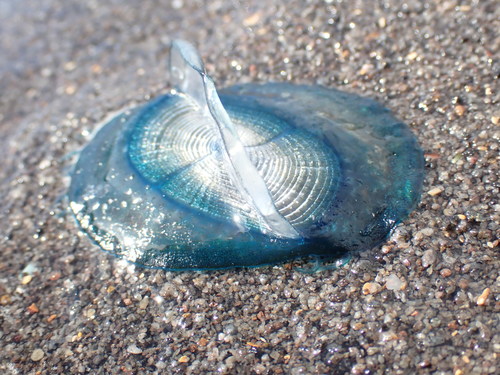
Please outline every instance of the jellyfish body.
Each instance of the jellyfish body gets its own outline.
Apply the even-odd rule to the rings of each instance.
[[[419,199],[423,177],[423,154],[408,127],[393,116],[387,109],[370,99],[324,87],[274,83],[237,85],[217,92],[194,48],[186,42],[175,41],[171,50],[171,76],[176,89],[139,107],[123,112],[106,123],[82,152],[73,172],[69,195],[70,205],[80,225],[103,249],[140,265],[169,269],[209,269],[270,264],[312,255],[330,257],[348,252],[371,248],[382,242],[394,227],[413,210]]]

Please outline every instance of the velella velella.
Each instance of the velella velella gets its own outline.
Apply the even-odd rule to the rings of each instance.
[[[211,269],[272,264],[302,257],[330,257],[345,253],[372,248],[384,241],[392,229],[414,209],[420,197],[423,174],[423,154],[415,138],[405,124],[395,118],[389,110],[372,100],[331,88],[285,83],[255,83],[236,85],[217,92],[195,48],[186,41],[177,40],[172,43],[170,54],[170,74],[174,89],[140,106],[126,110],[106,121],[91,141],[80,153],[72,175],[68,195],[71,208],[81,228],[103,249],[119,257],[143,266],[173,270],[190,269]]]

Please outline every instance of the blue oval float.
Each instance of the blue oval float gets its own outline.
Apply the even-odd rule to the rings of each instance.
[[[333,257],[348,252],[371,248],[381,243],[395,226],[413,210],[419,200],[423,178],[423,154],[409,128],[376,102],[356,95],[322,87],[276,83],[237,85],[223,90],[218,94],[195,49],[185,41],[174,41],[171,50],[171,76],[176,89],[139,107],[125,111],[106,122],[94,138],[82,151],[71,178],[69,193],[70,206],[83,230],[105,250],[137,264],[167,269],[210,269],[270,264],[307,256]]]

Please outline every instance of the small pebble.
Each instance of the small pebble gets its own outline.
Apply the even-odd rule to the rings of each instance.
[[[420,233],[421,233],[426,236],[432,236],[434,232],[435,231],[431,228],[425,228],[420,231]]]
[[[398,338],[398,336],[393,332],[389,331],[387,332],[382,332],[380,336],[380,340],[383,342],[385,342],[393,340],[397,340]]]
[[[91,66],[91,69],[92,73],[98,74],[102,73],[102,67],[100,65],[96,64],[95,64]]]
[[[364,64],[361,68],[359,72],[357,72],[361,75],[366,75],[370,73],[370,72],[374,70],[374,66],[371,64]]]
[[[443,277],[449,277],[452,273],[451,269],[445,268],[440,271],[440,275]]]
[[[7,305],[11,303],[11,297],[8,295],[2,295],[0,298],[0,305]]]
[[[29,284],[32,280],[32,275],[25,275],[21,280],[21,284],[24,285],[25,285]]]
[[[57,318],[57,315],[55,314],[50,315],[47,319],[47,322],[50,323]]]
[[[34,314],[39,312],[39,310],[35,303],[33,303],[27,308],[29,313]]]
[[[487,300],[489,296],[491,291],[490,288],[486,288],[478,298],[477,301],[477,305],[482,306],[484,306],[485,305]]]
[[[366,366],[363,364],[356,364],[352,367],[351,372],[352,374],[356,375],[361,374],[359,375],[366,373]]]
[[[424,268],[428,268],[429,267],[435,263],[437,258],[437,255],[435,251],[431,249],[425,251],[422,257],[422,264]]]
[[[181,356],[183,357],[180,357],[178,361],[180,362],[178,363],[185,363],[189,362],[189,357],[185,356]]]
[[[76,63],[73,61],[69,61],[65,63],[64,62],[63,69],[67,71],[73,71],[76,67]]]
[[[468,281],[465,279],[463,278],[459,280],[457,284],[459,287],[460,288],[463,290],[467,289],[469,285]]]
[[[250,27],[256,25],[260,20],[262,15],[261,12],[255,12],[243,20],[243,25],[247,27]]]
[[[466,111],[466,107],[462,105],[457,105],[454,110],[455,110],[455,113],[459,116],[463,116]]]
[[[416,52],[410,52],[406,57],[407,60],[411,61],[415,60],[418,56],[418,53]]]
[[[76,86],[72,85],[68,85],[67,87],[66,85],[64,92],[68,95],[73,95],[76,91]]]
[[[352,330],[358,331],[364,327],[364,324],[359,322],[358,322],[354,324],[353,324],[352,328],[354,329]]]
[[[500,240],[496,239],[498,240],[492,241],[488,241],[487,244],[488,247],[493,249],[493,248],[497,247],[500,243]]]
[[[139,309],[145,310],[147,307],[149,303],[149,299],[148,297],[144,297],[140,302],[139,305]]]
[[[385,287],[389,290],[400,290],[404,289],[405,285],[405,284],[404,280],[402,280],[397,276],[393,274],[392,274],[387,277]]]
[[[59,272],[56,272],[52,274],[49,278],[49,280],[54,281],[56,281],[60,279],[61,275]]]
[[[443,189],[438,187],[434,188],[428,191],[428,194],[432,196],[439,195],[441,192],[442,194]]]
[[[166,368],[167,366],[167,365],[164,361],[160,361],[155,364],[155,365],[158,370],[162,370]]]
[[[440,158],[440,154],[439,153],[431,152],[426,152],[424,155],[425,157],[429,159],[436,160]]]
[[[382,289],[381,285],[375,282],[368,282],[363,285],[362,290],[363,294],[367,295],[368,294],[374,294],[378,293]]]
[[[127,347],[127,352],[129,352],[131,354],[135,354],[135,355],[143,353],[141,352],[143,351],[134,344],[132,344]]]
[[[40,349],[35,349],[32,354],[31,356],[31,360],[36,362],[41,360],[44,356],[44,351]]]

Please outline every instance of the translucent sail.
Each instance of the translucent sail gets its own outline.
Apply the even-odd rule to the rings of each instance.
[[[202,60],[193,46],[187,42],[180,40],[175,40],[172,44],[170,54],[170,68],[171,80],[177,89],[193,100],[200,108],[204,115],[211,120],[206,123],[211,124],[218,129],[221,139],[221,145],[225,155],[224,160],[228,173],[237,189],[245,200],[257,213],[272,231],[271,235],[284,238],[300,238],[299,234],[292,226],[277,210],[266,184],[249,158],[230,118],[223,106],[218,95],[213,81],[206,73]]]

